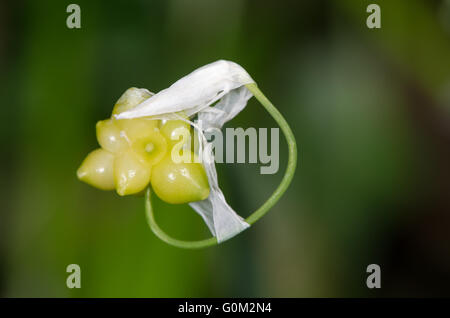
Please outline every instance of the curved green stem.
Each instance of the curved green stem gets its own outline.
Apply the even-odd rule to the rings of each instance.
[[[285,136],[289,150],[288,162],[284,177],[279,185],[266,202],[249,216],[245,221],[252,225],[269,211],[281,197],[288,187],[293,178],[296,167],[297,157],[297,151],[295,138],[288,124],[282,115],[276,108],[264,95],[259,89],[256,84],[247,84],[246,87],[262,105],[274,119],[280,127]],[[212,237],[207,239],[195,241],[186,241],[175,239],[165,233],[157,224],[154,218],[153,211],[151,204],[151,197],[150,188],[146,190],[145,202],[146,214],[149,225],[154,234],[163,241],[171,245],[181,248],[195,249],[202,248],[218,244],[216,237]]]
[[[214,236],[208,239],[196,241],[184,241],[172,238],[161,229],[157,224],[154,218],[153,211],[151,204],[151,196],[150,187],[148,187],[146,191],[145,200],[145,205],[147,220],[152,231],[158,238],[165,242],[169,244],[180,248],[184,248],[193,249],[206,247],[218,244],[217,243],[217,240]]]

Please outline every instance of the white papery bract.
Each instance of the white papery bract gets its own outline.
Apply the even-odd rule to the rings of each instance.
[[[176,82],[168,88],[161,91],[130,110],[114,116],[118,119],[126,119],[149,116],[160,119],[173,119],[179,117],[175,114],[182,111],[190,117],[197,114],[201,127],[190,122],[197,131],[201,142],[202,162],[207,174],[210,187],[210,196],[204,200],[190,203],[190,205],[203,219],[212,233],[217,238],[218,242],[226,241],[250,226],[228,205],[219,186],[212,150],[212,144],[208,142],[203,133],[213,128],[221,128],[227,122],[236,116],[246,106],[248,99],[252,97],[251,93],[244,85],[255,82],[240,65],[229,61],[220,60],[199,68]]]

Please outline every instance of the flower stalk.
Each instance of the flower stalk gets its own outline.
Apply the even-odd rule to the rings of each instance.
[[[274,119],[281,129],[286,139],[288,146],[288,161],[286,170],[283,178],[281,182],[269,198],[255,211],[245,220],[249,225],[253,224],[268,212],[272,208],[285,192],[291,182],[295,172],[297,160],[297,148],[295,138],[288,124],[284,118],[274,105],[270,101],[260,90],[255,83],[245,84],[245,86],[261,104]],[[158,238],[170,245],[181,248],[190,249],[200,249],[218,244],[217,238],[213,237],[203,240],[191,241],[179,240],[171,237],[160,228],[156,222],[151,203],[151,194],[150,187],[146,189],[145,202],[145,208],[147,220],[151,230]]]

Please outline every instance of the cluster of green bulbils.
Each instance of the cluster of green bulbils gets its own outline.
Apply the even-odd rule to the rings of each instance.
[[[174,204],[187,203],[206,199],[209,195],[209,185],[205,170],[202,164],[193,160],[189,162],[181,162],[174,160],[172,154],[179,151],[189,152],[191,158],[196,157],[188,147],[183,147],[191,136],[191,126],[183,120],[171,120],[163,121],[149,118],[119,119],[112,118],[100,121],[96,124],[96,133],[98,142],[101,147],[89,153],[77,171],[77,175],[79,179],[93,186],[103,190],[116,190],[120,196],[142,193],[151,183],[151,187],[161,200]],[[133,108],[152,96],[146,89],[130,88],[118,99],[111,115],[115,115]],[[188,137],[180,140],[180,136]]]

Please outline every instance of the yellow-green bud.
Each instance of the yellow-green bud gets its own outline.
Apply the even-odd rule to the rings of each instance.
[[[159,131],[160,130],[156,129],[149,134],[143,137],[136,139],[132,141],[132,148],[139,156],[146,164],[154,165],[158,163],[165,155],[167,151],[167,144],[166,140]]]
[[[100,146],[104,149],[109,151],[113,153],[117,153],[126,150],[129,146],[124,134],[120,134],[122,133],[116,124],[116,120],[109,119],[107,120],[99,121],[96,125],[96,129],[97,139]]]
[[[139,193],[146,188],[150,180],[151,170],[151,166],[143,163],[133,151],[129,150],[117,155],[116,156],[114,162],[114,180],[117,193],[122,196]]]
[[[114,120],[116,125],[122,134],[130,143],[134,140],[143,137],[147,136],[152,133],[156,130],[160,130],[159,129],[160,120],[152,120],[144,118],[136,118],[134,119],[128,119]]]
[[[77,171],[77,175],[79,179],[93,186],[103,190],[113,190],[115,187],[113,170],[114,160],[114,155],[111,153],[103,149],[97,149],[88,154],[88,155],[83,162]]]
[[[174,163],[170,155],[166,155],[157,165],[153,166],[151,180],[151,184],[153,189],[160,199],[172,204],[179,204],[202,200],[206,199],[209,195],[210,190],[207,177],[203,166],[199,163]],[[192,154],[192,158],[194,158],[194,154]]]
[[[129,110],[133,108],[144,101],[153,95],[145,89],[140,89],[133,87],[128,89],[127,89],[117,101],[113,109],[112,114],[115,115]]]
[[[181,143],[182,145],[190,142],[191,137],[190,130],[190,124],[182,120],[169,120],[161,126],[161,132],[164,136],[171,147],[176,144]]]

